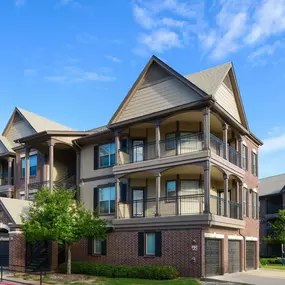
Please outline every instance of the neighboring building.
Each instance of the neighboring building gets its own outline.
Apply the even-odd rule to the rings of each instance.
[[[273,222],[278,216],[278,211],[285,208],[285,174],[278,175],[260,179],[259,189],[260,197],[259,199],[260,203],[260,237],[261,241],[260,250],[260,257],[282,257],[282,252],[281,245],[271,244],[265,244],[262,239],[267,233],[270,229],[269,222]]]
[[[108,220],[110,229],[106,241],[83,240],[74,250],[73,259],[119,264],[142,265],[166,264],[176,266],[182,276],[207,276],[259,268],[258,173],[258,148],[262,143],[249,130],[232,63],[228,63],[183,77],[156,57],[152,57],[115,113],[107,126],[93,130],[93,134],[76,140],[76,144],[81,147],[80,180],[80,198],[90,210],[98,209],[100,216]]]
[[[65,185],[72,189],[77,186],[77,195],[89,210],[98,210],[100,217],[108,220],[108,233],[106,241],[83,239],[73,250],[73,260],[79,260],[134,265],[146,265],[165,264],[175,266],[183,276],[208,276],[259,268],[258,149],[262,143],[249,129],[232,63],[228,63],[183,77],[156,57],[152,57],[107,125],[87,132],[77,132],[17,108],[4,131],[2,143],[5,147],[5,160],[2,167],[4,173],[8,169],[8,187],[3,194],[18,198],[22,195],[27,199],[44,184],[52,188],[57,185]],[[19,234],[10,241],[10,260],[23,266],[27,264],[23,250],[25,244],[23,236]],[[60,259],[56,257],[62,251],[53,244],[41,245],[54,254],[48,260],[49,268],[55,269]],[[27,125],[24,132],[9,132],[20,118]],[[34,180],[26,172],[34,173],[36,164],[38,169]],[[20,248],[15,262],[15,248]],[[37,155],[37,163],[32,159],[35,151]]]

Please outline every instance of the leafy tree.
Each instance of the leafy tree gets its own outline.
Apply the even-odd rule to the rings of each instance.
[[[271,244],[277,244],[284,245],[285,243],[285,210],[279,210],[279,214],[277,218],[272,222],[269,223],[270,230],[268,232],[267,236],[263,239],[266,243]]]
[[[30,207],[27,215],[22,217],[23,223],[23,230],[25,237],[28,242],[34,242],[44,240],[55,241],[60,245],[66,245],[68,254],[67,261],[67,274],[71,274],[71,247],[84,237],[93,237],[99,240],[104,240],[106,237],[106,221],[99,219],[97,214],[85,209],[82,203],[74,201],[74,192],[63,189],[56,189],[52,192],[47,189],[42,189],[35,195],[35,199]]]

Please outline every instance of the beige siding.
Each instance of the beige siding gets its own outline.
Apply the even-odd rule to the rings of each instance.
[[[53,180],[55,181],[59,180],[68,174],[68,165],[67,165],[64,163],[60,161],[56,160],[54,161],[53,174]]]
[[[231,115],[240,123],[241,123],[241,119],[239,113],[237,104],[233,92],[224,84],[226,83],[222,83],[218,89],[215,95],[215,97],[218,103],[219,104]]]
[[[35,132],[24,120],[20,120],[22,121],[14,122],[8,131],[7,135],[6,136],[12,147],[15,147],[20,145],[16,143],[15,144],[14,140],[27,136],[34,134]]]
[[[84,204],[86,208],[93,211],[94,205],[93,206],[94,196],[94,188],[98,187],[99,185],[103,185],[108,184],[115,183],[115,178],[111,178],[107,179],[104,179],[87,182],[84,182],[84,186],[83,184],[80,188],[80,194],[81,200]]]
[[[110,167],[99,169],[94,170],[94,145],[91,145],[86,147],[81,150],[81,157],[80,174],[81,178],[87,179],[86,178],[98,177],[108,175],[112,175],[113,171],[112,167]]]
[[[172,78],[150,86],[142,89],[137,90],[136,92],[123,108],[124,108],[118,119],[116,120],[117,122],[122,121],[156,112],[199,100],[201,97],[196,93],[176,78]]]

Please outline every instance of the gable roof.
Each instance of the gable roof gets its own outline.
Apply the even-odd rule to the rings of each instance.
[[[16,199],[0,197],[0,202],[5,209],[7,213],[14,222],[16,224],[22,224],[21,216],[24,215],[26,215],[28,212],[29,207],[32,203],[31,201]]]
[[[0,144],[2,144],[6,150],[6,153],[9,153],[14,154],[15,153],[10,143],[6,137],[0,135]]]
[[[231,82],[232,80],[234,90],[233,91],[241,120],[241,122],[245,128],[249,129],[247,120],[244,108],[238,86],[234,69],[232,62],[228,62],[223,64],[207,69],[191,74],[185,76],[188,80],[192,82],[209,95],[212,95],[216,100],[217,91],[227,75],[229,74]]]
[[[273,176],[261,179],[260,180],[259,186],[258,191],[259,189],[259,195],[262,196],[277,194],[285,190],[285,174],[281,174],[279,175]]]
[[[37,133],[48,130],[59,131],[74,131],[74,129],[70,128],[58,123],[41,116],[18,107],[15,107],[15,108],[3,132],[3,137],[7,133],[9,128],[13,122],[13,120],[16,114],[19,114],[30,126]]]
[[[121,111],[124,107],[125,105],[141,83],[144,77],[152,64],[155,63],[164,70],[184,84],[196,92],[203,98],[207,98],[209,96],[204,91],[191,82],[186,78],[173,69],[165,63],[153,55],[144,68],[137,79],[116,111],[110,120],[108,124],[108,125],[112,125],[112,124],[119,115]]]

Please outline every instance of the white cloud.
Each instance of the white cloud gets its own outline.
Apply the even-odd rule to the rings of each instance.
[[[27,77],[33,77],[37,75],[37,70],[28,68],[24,69],[24,76]]]
[[[136,4],[134,4],[133,7],[133,12],[135,19],[139,24],[145,28],[149,29],[156,25],[156,24],[152,17],[151,16],[149,11],[145,8],[143,8],[139,6]]]
[[[264,152],[270,153],[278,151],[282,149],[285,149],[285,132],[283,132],[276,136],[263,140],[264,144],[259,151]]]
[[[107,59],[116,63],[120,63],[123,61],[117,57],[111,55],[107,55],[106,57]]]
[[[59,2],[54,6],[57,7],[65,6],[69,5],[76,8],[84,8],[84,6],[78,2],[74,0],[59,0]]]
[[[149,34],[141,34],[139,38],[139,42],[144,45],[150,50],[156,52],[161,53],[174,47],[179,48],[181,48],[183,45],[180,40],[178,34],[172,31],[165,29],[158,29],[160,30],[156,30]]]
[[[16,7],[20,7],[24,5],[25,4],[25,0],[16,0],[15,3]]]
[[[261,5],[258,6],[255,11],[253,16],[254,22],[250,29],[249,33],[245,39],[245,42],[249,44],[253,44],[272,35],[280,33],[285,31],[285,0],[264,0]]]
[[[63,74],[56,75],[46,76],[43,78],[47,81],[61,83],[79,83],[97,81],[104,82],[108,82],[116,80],[116,78],[112,76],[105,75],[105,74],[106,73],[99,69],[100,72],[92,71],[86,71],[79,67],[75,66],[65,66],[61,72]]]
[[[176,20],[172,18],[165,17],[161,20],[161,24],[162,24],[169,27],[174,27],[181,28],[185,26],[186,25],[186,21]]]

